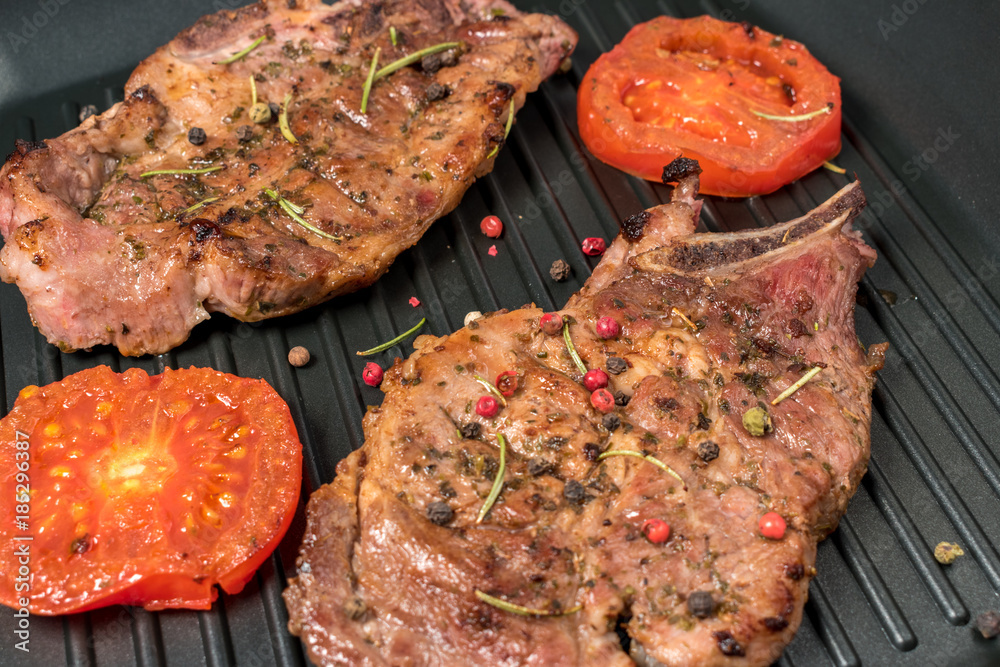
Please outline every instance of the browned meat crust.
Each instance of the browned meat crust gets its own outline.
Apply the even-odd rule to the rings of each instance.
[[[0,254],[0,278],[19,285],[35,323],[51,342],[69,350],[110,343],[129,355],[163,352],[186,340],[192,327],[216,310],[248,322],[291,313],[371,283],[439,217],[451,210],[474,180],[492,169],[494,149],[503,143],[507,117],[573,49],[577,37],[559,18],[518,12],[502,0],[393,0],[371,3],[274,0],[204,17],[140,64],[126,86],[127,100],[60,137],[36,144],[21,143],[0,172],[0,228],[7,242]],[[372,88],[365,115],[360,110],[368,70],[378,48],[380,66],[446,41],[460,44],[379,79]],[[264,191],[268,188],[300,208],[302,218],[320,232],[305,228]],[[253,123],[251,77],[259,100],[274,109],[270,122]],[[213,169],[207,173],[142,175],[158,169]],[[263,42],[238,61],[220,63],[261,38]],[[287,99],[288,132],[283,132],[277,113]]]
[[[607,368],[620,405],[608,416],[594,410],[562,337],[541,333],[538,308],[494,313],[449,336],[418,338],[415,353],[385,374],[385,403],[365,416],[366,445],[339,466],[336,481],[313,494],[298,574],[285,593],[292,632],[302,637],[315,663],[345,665],[633,665],[767,665],[778,657],[799,626],[819,540],[834,529],[867,466],[869,451],[870,394],[884,346],[874,346],[867,357],[854,334],[853,307],[857,281],[876,256],[849,227],[865,201],[856,183],[799,221],[757,232],[726,236],[692,234],[698,212],[696,177],[681,179],[672,203],[646,212],[636,234],[618,237],[587,284],[563,310],[574,345],[589,368]],[[475,376],[492,379],[506,369],[518,372],[518,388],[495,418],[479,417],[473,405],[486,392]],[[508,444],[502,493],[481,525],[475,521],[499,468],[499,433]],[[762,538],[757,521],[767,511],[779,512],[789,523],[783,540]],[[526,618],[478,600],[477,590],[527,608],[563,615]],[[774,430],[751,436],[741,418],[752,407],[768,411]],[[651,544],[640,532],[646,518],[662,518],[672,529],[666,544]],[[617,339],[597,337],[596,321],[608,315],[623,325]],[[777,406],[770,402],[816,365],[820,373]],[[647,461],[620,455],[598,460],[601,453],[624,450],[650,455],[683,480]],[[621,624],[631,637],[632,658],[623,651],[615,630]]]

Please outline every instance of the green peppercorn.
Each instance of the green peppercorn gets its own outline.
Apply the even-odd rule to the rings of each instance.
[[[767,411],[758,406],[751,408],[744,413],[742,419],[744,427],[750,434],[759,437],[773,430],[771,419]]]
[[[252,122],[256,124],[263,124],[268,123],[271,119],[271,110],[267,103],[259,102],[252,106],[249,112],[249,117]]]

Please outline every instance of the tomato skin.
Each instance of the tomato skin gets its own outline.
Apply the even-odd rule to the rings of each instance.
[[[841,101],[839,81],[800,44],[754,27],[749,33],[743,26],[704,16],[688,19],[661,17],[634,27],[612,51],[601,56],[586,73],[578,92],[578,123],[582,139],[592,153],[602,161],[631,174],[659,183],[664,166],[680,155],[697,160],[703,169],[700,179],[700,193],[733,197],[769,193],[817,168],[840,151]],[[776,121],[757,117],[751,110],[782,116],[802,115],[830,104],[832,111],[803,122]]]
[[[20,438],[29,442],[30,512],[27,529],[16,528],[14,494],[0,495],[0,548],[11,554],[18,544],[30,544],[31,590],[17,591],[16,571],[0,566],[0,603],[19,608],[19,597],[28,597],[30,613],[46,615],[79,612],[115,604],[141,605],[148,609],[185,608],[208,609],[217,596],[216,583],[229,593],[238,593],[281,540],[293,518],[301,487],[302,449],[288,407],[266,382],[240,378],[208,369],[169,370],[152,378],[137,368],[118,374],[103,366],[82,371],[45,387],[25,387],[10,413],[0,423],[0,480],[13,482],[14,449],[4,446]],[[30,543],[17,540],[30,534]]]

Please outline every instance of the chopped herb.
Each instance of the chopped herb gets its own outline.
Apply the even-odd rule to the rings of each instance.
[[[366,114],[367,105],[373,83],[374,83],[375,74],[381,50],[379,46],[376,50],[370,65],[369,72],[365,83],[360,110],[362,114]]]
[[[230,57],[222,61],[215,62],[214,64],[228,65],[241,59],[247,55],[255,49],[266,39],[266,35],[262,35],[244,49],[231,55]]]
[[[460,42],[444,42],[419,50],[393,62],[379,69],[375,74],[375,80],[379,79],[420,60],[425,56],[437,53],[460,46]]]
[[[391,42],[394,47],[398,46],[397,37],[397,32],[394,26],[389,26],[389,33]]]
[[[387,342],[365,351],[355,352],[359,356],[366,356],[386,350],[403,340],[421,328],[426,323],[426,318],[422,318],[414,327]]]
[[[846,174],[846,169],[838,166],[829,161],[824,161],[822,164],[823,167],[829,170],[839,174]]]
[[[582,609],[583,605],[577,605],[564,611],[553,611],[534,609],[525,607],[504,601],[504,600],[491,596],[484,592],[476,589],[475,594],[479,599],[495,607],[508,612],[524,616],[559,616],[568,615],[576,613]]]
[[[217,201],[220,197],[210,197],[200,201],[185,209],[180,213],[187,214],[199,209],[213,202]]]
[[[292,95],[290,91],[284,98],[279,116],[279,126],[282,134],[290,143],[295,144],[299,142],[290,129],[288,118],[288,108]]]
[[[511,129],[515,113],[515,103],[513,97],[510,101],[510,105],[508,117],[506,124],[504,138],[505,142]],[[499,149],[499,144],[492,149],[492,151],[488,154],[487,159],[494,157],[497,153]]]
[[[501,404],[505,407],[508,405],[503,394],[499,390],[499,389],[487,380],[477,374],[474,374],[474,378],[496,397]]]
[[[577,352],[570,335],[569,330],[569,322],[567,321],[563,327],[563,334],[564,340],[570,355],[580,373],[586,374],[587,369]]]
[[[340,240],[340,237],[329,234],[321,230],[305,220],[300,216],[304,212],[304,208],[293,203],[282,197],[276,191],[269,189],[264,189],[264,193],[277,202],[287,215],[300,225],[320,236],[333,240]]]
[[[803,122],[823,114],[832,112],[833,106],[831,102],[829,104],[820,109],[804,114],[799,115],[783,116],[769,114],[755,110],[750,111],[759,117],[771,120],[793,122]]]
[[[629,456],[642,459],[657,466],[679,481],[686,492],[687,485],[678,473],[669,466],[661,461],[649,455],[645,455],[639,452],[628,450],[609,450],[601,454],[596,458],[599,461],[615,456]]]
[[[209,167],[197,169],[173,169],[153,170],[140,174],[141,179],[156,175],[192,175],[203,174],[221,170],[223,166],[216,166],[212,167]]]
[[[789,387],[773,400],[771,401],[771,405],[777,405],[790,396],[807,383],[808,381],[823,369],[819,366],[815,366],[804,374],[799,380]]]
[[[499,467],[490,492],[477,517],[476,524],[481,523],[495,502],[499,495],[503,486],[503,480],[505,471],[506,455],[506,441],[502,433],[497,433],[497,437],[500,447],[500,452]]]

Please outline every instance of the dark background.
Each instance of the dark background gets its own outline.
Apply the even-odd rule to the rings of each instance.
[[[625,176],[590,159],[576,135],[574,87],[593,58],[620,40],[630,25],[661,13],[745,20],[803,43],[843,81],[844,151],[835,161],[860,177],[871,204],[861,226],[881,258],[862,283],[857,314],[859,337],[866,343],[889,340],[892,347],[873,400],[872,465],[838,532],[822,544],[803,627],[781,661],[782,665],[929,664],[1000,664],[1000,645],[975,636],[969,621],[982,610],[1000,608],[1000,444],[1000,345],[1000,251],[995,212],[1000,201],[998,4],[989,2],[792,2],[740,0],[662,2],[581,0],[528,1],[518,6],[560,14],[582,34],[572,73],[547,82],[522,111],[493,174],[474,185],[456,211],[442,220],[374,287],[295,316],[251,326],[220,317],[199,326],[188,343],[159,358],[123,359],[108,349],[62,355],[33,330],[16,287],[0,285],[0,403],[6,412],[22,386],[49,382],[96,363],[157,372],[166,367],[206,365],[271,382],[290,404],[306,448],[305,493],[333,478],[335,462],[362,442],[360,416],[381,394],[359,382],[361,364],[352,352],[393,336],[427,315],[427,332],[442,334],[461,326],[465,312],[534,303],[557,308],[580,286],[595,262],[578,251],[581,237],[614,235],[618,219],[665,199],[667,190]],[[96,104],[102,111],[121,98],[124,81],[136,63],[201,15],[242,2],[31,0],[0,2],[0,151],[10,152],[15,138],[44,139],[73,128],[81,104]],[[291,575],[304,518],[301,506],[295,525],[277,552],[241,595],[223,596],[210,612],[152,613],[121,607],[59,619],[32,618],[29,656],[14,650],[13,613],[0,610],[0,664],[304,665],[299,641],[287,634],[280,592]],[[835,192],[848,178],[820,170],[772,195],[744,200],[709,199],[702,222],[711,231],[741,229],[793,218]],[[485,252],[493,242],[478,234],[478,220],[493,212],[508,224],[494,259]],[[945,569],[930,554],[939,540],[959,541],[968,554]],[[566,258],[575,270],[569,283],[552,284],[545,271],[555,258]],[[297,343],[309,347],[315,360],[302,370],[289,367],[283,357]],[[407,345],[382,356],[382,364],[411,350]],[[417,310],[406,304],[411,295],[424,302]]]

